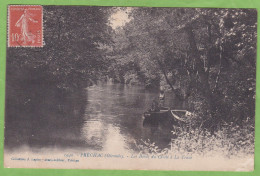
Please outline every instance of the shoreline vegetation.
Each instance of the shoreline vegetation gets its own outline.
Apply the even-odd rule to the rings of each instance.
[[[218,156],[223,157],[228,159],[235,158],[241,158],[250,156],[254,156],[254,128],[250,122],[245,121],[242,127],[234,124],[232,122],[228,124],[226,123],[219,128],[214,134],[211,134],[210,130],[206,129],[199,129],[195,127],[190,129],[186,127],[182,128],[176,126],[172,132],[172,138],[169,147],[163,148],[158,147],[155,142],[151,142],[149,139],[144,141],[140,144],[137,147],[141,153],[145,154],[160,155],[167,155],[172,154],[196,156],[210,157],[214,157]]]
[[[257,12],[253,9],[228,9],[138,8],[84,7],[44,6],[44,30],[45,46],[41,48],[7,48],[7,72],[6,91],[8,95],[7,100],[7,108],[14,106],[37,106],[36,96],[44,97],[54,90],[58,90],[59,94],[51,95],[57,97],[73,93],[95,84],[99,81],[133,85],[141,85],[148,89],[158,89],[162,87],[168,92],[176,96],[176,101],[186,102],[188,110],[196,114],[193,124],[173,127],[171,146],[176,150],[180,150],[202,154],[212,150],[221,152],[228,157],[239,153],[252,154],[254,150],[255,83],[256,69],[256,26]],[[121,26],[115,28],[111,25],[113,21],[110,16],[117,13],[122,13],[127,15],[128,22]],[[140,146],[142,151],[153,152],[162,152],[162,149],[158,149],[148,143]]]

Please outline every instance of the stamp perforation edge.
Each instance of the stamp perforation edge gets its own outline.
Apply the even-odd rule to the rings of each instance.
[[[41,5],[28,5],[30,4],[22,5],[23,4],[17,5],[10,4],[8,5],[7,16],[7,20],[8,18],[7,23],[7,46],[10,48],[18,48],[22,47],[27,48],[43,48],[44,45],[45,47],[44,37],[43,32],[44,34],[43,16],[43,6]],[[41,46],[32,46],[34,45],[28,46],[12,46],[11,47],[9,38],[10,36],[10,22],[11,18],[10,11],[10,7],[14,7],[15,6],[40,6],[42,10],[41,17],[41,28],[42,26],[41,31],[42,29],[41,34],[42,41],[41,42]]]

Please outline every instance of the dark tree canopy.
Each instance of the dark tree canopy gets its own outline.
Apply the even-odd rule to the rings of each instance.
[[[39,76],[47,82],[54,82],[58,88],[71,90],[74,87],[80,87],[84,85],[87,85],[103,76],[102,74],[106,69],[108,63],[104,56],[106,52],[106,48],[105,46],[111,43],[109,34],[111,29],[107,24],[107,20],[110,12],[110,8],[94,7],[87,7],[45,6],[44,9],[44,17],[43,21],[44,25],[44,38],[45,46],[42,48],[9,48],[7,52],[13,54],[6,54],[11,58],[6,59],[13,64],[13,69],[19,68],[24,75],[28,70],[30,75],[24,76],[27,79],[39,79]],[[31,75],[32,72],[37,73]]]
[[[225,121],[239,121],[247,119],[254,119],[255,86],[256,50],[256,24],[257,14],[255,9],[212,9],[154,8],[133,8],[131,14],[132,20],[122,28],[115,32],[114,37],[114,49],[118,56],[113,56],[117,62],[117,69],[128,67],[128,69],[122,69],[121,74],[125,75],[125,79],[133,80],[133,77],[144,84],[148,87],[151,85],[164,86],[173,92],[180,101],[187,101],[189,109],[196,112],[206,125],[216,124],[216,119],[221,119]],[[128,65],[136,65],[133,69]]]

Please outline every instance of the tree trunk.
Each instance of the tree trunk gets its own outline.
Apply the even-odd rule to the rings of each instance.
[[[161,62],[159,62],[161,61],[157,59],[157,61],[161,71],[162,72],[167,83],[171,88],[174,93],[176,97],[177,98],[181,101],[185,100],[184,99],[181,94],[180,91],[179,91],[175,89],[174,88],[172,84],[167,76],[165,69],[165,68]]]
[[[168,85],[170,86],[173,91],[174,91],[174,87],[173,86],[169,80],[164,70],[162,70],[163,74]]]
[[[211,118],[206,125],[207,126],[211,128],[212,132],[214,132],[216,125],[216,108],[213,94],[212,94],[208,78],[209,78],[209,67],[207,71],[205,71],[204,66],[204,64],[200,57],[199,51],[198,51],[196,43],[194,34],[191,26],[186,26],[185,30],[188,36],[189,44],[190,42],[190,47],[192,54],[192,55],[195,59],[196,63],[195,62],[195,67],[198,72],[199,78],[199,85],[197,85],[196,89],[200,91],[205,98],[207,103],[208,103],[210,110],[210,114]]]

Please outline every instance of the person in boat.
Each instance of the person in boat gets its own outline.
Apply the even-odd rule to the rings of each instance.
[[[155,99],[154,99],[152,103],[152,105],[150,111],[155,112],[161,111],[160,110],[160,109],[158,101]]]
[[[153,112],[157,112],[161,110],[162,109],[164,109],[164,106],[165,94],[163,89],[160,89],[160,92],[158,98],[154,99],[152,103],[151,109],[149,109]]]
[[[160,109],[164,107],[165,95],[164,89],[162,88],[160,88],[160,91],[158,99],[159,99],[159,105]]]

